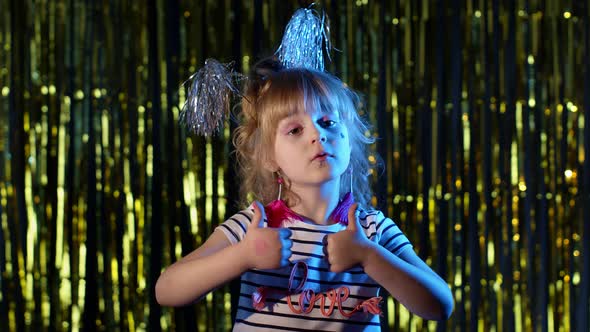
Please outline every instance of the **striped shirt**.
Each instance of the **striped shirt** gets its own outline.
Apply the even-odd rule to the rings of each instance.
[[[339,223],[330,225],[318,225],[295,220],[283,224],[292,231],[291,266],[273,270],[249,270],[242,275],[239,303],[233,331],[343,331],[380,331],[379,315],[362,312],[356,312],[349,318],[340,313],[337,303],[330,316],[323,316],[320,300],[316,301],[310,313],[295,313],[290,309],[287,296],[271,292],[266,299],[266,306],[260,311],[253,308],[252,295],[260,287],[264,286],[287,292],[291,271],[296,262],[305,261],[308,270],[304,288],[313,290],[316,294],[326,294],[332,289],[347,287],[350,291],[347,299],[343,300],[340,308],[346,313],[350,312],[361,302],[377,296],[381,287],[358,266],[341,273],[330,272],[328,261],[324,258],[322,241],[324,236],[344,230],[346,226]],[[411,244],[396,224],[379,211],[361,211],[359,216],[361,225],[368,239],[379,244],[396,255],[411,248]],[[244,238],[254,212],[251,206],[234,215],[218,227],[227,237],[233,245]],[[293,294],[290,299],[295,308],[299,308],[299,294]],[[303,279],[301,273],[297,273],[294,278],[294,284],[299,284]],[[326,312],[333,302],[326,296],[324,307]]]

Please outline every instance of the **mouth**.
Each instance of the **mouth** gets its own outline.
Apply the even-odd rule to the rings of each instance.
[[[331,155],[325,152],[320,152],[322,153],[318,153],[312,160],[312,161],[316,161],[316,160],[320,161],[324,161],[329,157],[331,157]]]

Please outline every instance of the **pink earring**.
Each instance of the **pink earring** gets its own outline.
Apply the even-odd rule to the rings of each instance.
[[[279,186],[278,198],[268,204],[265,208],[266,213],[269,227],[282,227],[284,222],[288,220],[297,220],[301,221],[304,219],[287,207],[286,203],[281,199],[282,193],[282,188],[284,180],[279,171],[277,171],[277,182]]]

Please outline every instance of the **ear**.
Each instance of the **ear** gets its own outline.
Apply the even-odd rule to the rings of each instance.
[[[279,171],[280,169],[280,168],[277,163],[273,160],[271,159],[267,159],[267,160],[263,162],[263,167],[268,171],[273,173]]]
[[[272,150],[265,150],[261,151],[260,158],[262,161],[261,163],[265,170],[266,170],[272,173],[276,172],[280,170],[280,168],[278,164],[275,159],[275,154],[274,149]]]

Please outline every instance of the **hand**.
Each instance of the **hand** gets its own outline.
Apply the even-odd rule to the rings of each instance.
[[[324,252],[330,265],[330,271],[337,273],[342,272],[349,269],[358,264],[363,265],[364,260],[367,255],[367,249],[373,244],[367,238],[362,230],[359,219],[356,215],[357,203],[350,205],[348,213],[348,225],[346,229],[337,233],[328,235],[324,239]]]
[[[291,255],[292,240],[290,239],[291,231],[287,228],[264,228],[263,224],[266,217],[262,204],[256,201],[254,204],[254,214],[243,241],[245,258],[248,269],[275,269],[289,265],[289,259]]]

